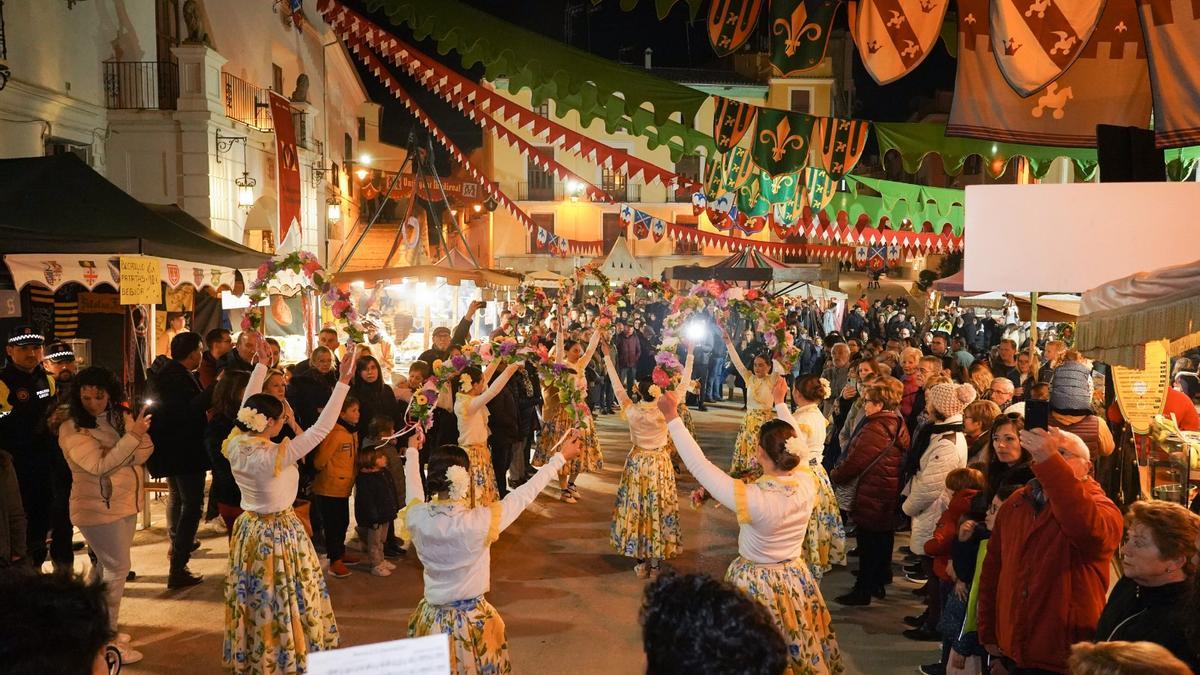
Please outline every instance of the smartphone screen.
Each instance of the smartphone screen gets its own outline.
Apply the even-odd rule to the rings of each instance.
[[[1025,429],[1046,429],[1048,425],[1049,413],[1049,401],[1032,400],[1025,402]]]

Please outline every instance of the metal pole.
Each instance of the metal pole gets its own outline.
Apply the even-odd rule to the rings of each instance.
[[[433,152],[432,137],[427,137],[428,154],[426,160],[430,162],[429,171],[440,192],[442,197],[442,201],[446,208],[447,212],[451,212],[451,219],[454,229],[462,243],[467,255],[476,269],[480,267],[462,231],[458,226],[457,219],[453,214],[449,201],[440,178],[432,164]]]
[[[382,200],[374,215],[370,220],[349,251],[339,264],[336,272],[343,272],[346,265],[363,241],[371,228],[376,222],[381,215],[384,207],[390,199],[389,195],[398,183],[408,162],[411,158],[411,154],[406,157],[386,191]],[[355,224],[362,220],[361,214]]]

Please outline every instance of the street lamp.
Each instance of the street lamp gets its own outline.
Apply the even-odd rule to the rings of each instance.
[[[340,200],[334,196],[327,199],[327,220],[331,223],[338,223],[341,219],[341,211]]]
[[[565,184],[566,192],[571,202],[578,202],[584,186],[578,181],[573,179],[568,179]]]
[[[256,180],[250,176],[248,172],[243,171],[242,176],[234,180],[238,193],[238,206],[244,209],[250,209],[254,204],[254,194],[253,189],[256,184]]]

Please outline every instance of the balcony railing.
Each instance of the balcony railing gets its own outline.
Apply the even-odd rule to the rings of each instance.
[[[600,187],[615,202],[641,202],[641,184],[637,183],[623,183],[621,184],[605,184]]]
[[[178,95],[178,67],[176,63],[167,61],[134,62],[130,61],[105,61],[104,66],[104,82],[107,108],[115,110],[135,109],[142,110],[176,110]]]
[[[223,72],[222,79],[226,116],[261,131],[272,131],[273,127],[267,89],[258,87],[229,73]]]
[[[521,182],[518,183],[518,200],[523,201],[554,201],[563,197],[563,190],[559,181],[549,180],[551,181]]]

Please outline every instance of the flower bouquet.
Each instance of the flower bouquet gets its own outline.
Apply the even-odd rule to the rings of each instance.
[[[406,417],[408,423],[421,426],[427,432],[433,424],[433,411],[437,404],[439,383],[436,377],[430,376],[422,385],[420,389],[414,392],[408,406]]]

